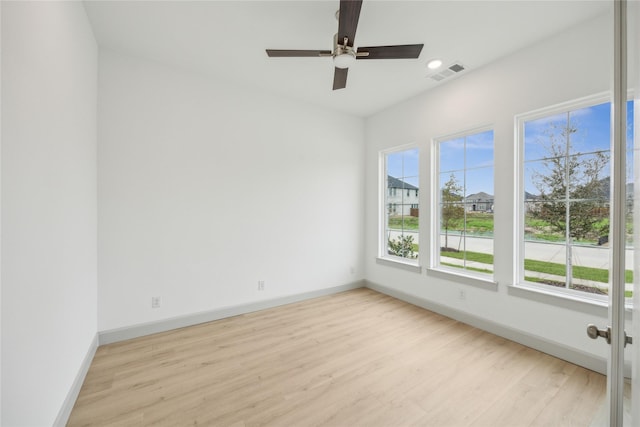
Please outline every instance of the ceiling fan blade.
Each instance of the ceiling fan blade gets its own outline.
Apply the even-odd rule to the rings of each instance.
[[[353,48],[355,36],[360,14],[360,12],[362,5],[362,0],[340,0],[338,38],[338,44],[343,44],[345,36],[348,40],[347,45]]]
[[[335,67],[333,86],[333,90],[342,89],[346,87],[346,83],[348,71],[348,68],[343,68],[345,69]]]
[[[314,57],[331,56],[332,52],[329,50],[296,50],[274,49],[266,49],[266,52],[269,57]]]
[[[368,59],[403,59],[418,58],[424,45],[422,44],[415,44],[413,45],[381,46],[367,47],[359,47],[357,51],[358,56],[355,58],[359,60]],[[368,56],[360,56],[360,53],[368,52]]]

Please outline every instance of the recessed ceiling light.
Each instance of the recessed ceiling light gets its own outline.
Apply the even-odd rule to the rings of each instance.
[[[438,59],[433,59],[427,63],[427,67],[432,70],[438,69],[438,68],[442,66],[442,61]]]

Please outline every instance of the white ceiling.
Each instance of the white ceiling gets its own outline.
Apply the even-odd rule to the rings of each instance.
[[[368,46],[425,43],[419,59],[358,61],[349,71],[346,90],[332,91],[333,67],[331,58],[268,58],[264,49],[332,49],[332,41],[338,25],[334,15],[339,6],[339,0],[303,1],[236,1],[89,1],[84,4],[100,46],[124,53],[185,68],[237,83],[249,88],[257,88],[360,116],[366,116],[434,87],[437,83],[428,78],[427,60],[440,57],[447,64],[458,61],[467,67],[466,73],[571,26],[605,12],[611,3],[603,0],[593,1],[432,1],[364,0],[354,46]]]

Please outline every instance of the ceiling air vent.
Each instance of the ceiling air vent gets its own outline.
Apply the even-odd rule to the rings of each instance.
[[[429,75],[428,77],[433,80],[438,82],[448,78],[457,74],[465,70],[464,66],[458,62],[457,62],[450,65],[442,71]]]

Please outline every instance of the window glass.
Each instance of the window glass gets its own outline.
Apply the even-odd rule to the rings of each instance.
[[[397,257],[409,260],[417,260],[419,255],[419,168],[418,164],[419,152],[417,148],[405,150],[384,154],[384,180],[385,184],[384,217],[382,252],[382,257]]]
[[[610,220],[611,185],[610,176],[611,161],[610,140],[610,103],[602,103],[573,109],[533,120],[523,120],[524,147],[523,166],[522,228],[521,235],[523,248],[520,262],[521,280],[593,294],[606,295],[608,291],[610,261],[608,239]],[[629,103],[627,166],[627,203],[628,209],[627,242],[628,260],[632,252],[633,164],[633,131],[632,127],[633,105]],[[628,297],[632,294],[632,266],[627,264]]]
[[[493,130],[471,133],[461,137],[447,138],[436,141],[438,157],[438,198],[437,221],[439,228],[439,234],[436,244],[437,260],[436,267],[451,268],[455,270],[465,270],[470,273],[492,274],[493,270],[494,190],[494,151]]]

